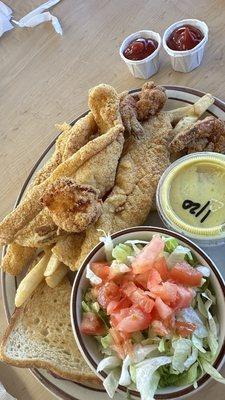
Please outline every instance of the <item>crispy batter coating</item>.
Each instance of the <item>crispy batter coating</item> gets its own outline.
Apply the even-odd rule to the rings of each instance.
[[[119,97],[117,93],[113,87],[105,84],[101,84],[89,90],[89,98],[88,103],[98,127],[99,127],[100,133],[105,133],[111,128],[122,123],[121,117],[119,109]]]
[[[66,265],[72,270],[74,270],[74,261],[75,259],[76,261],[79,256],[82,244],[84,240],[85,236],[85,232],[80,232],[82,233],[70,234],[59,239],[55,245],[52,249],[53,254],[62,262]]]
[[[48,187],[44,195],[41,200],[48,209],[51,216],[56,225],[67,232],[80,232],[85,230],[87,226],[95,222],[99,218],[101,211],[101,202],[99,199],[99,192],[90,186],[77,184],[76,181],[68,178],[61,178]]]
[[[15,242],[23,246],[36,247],[40,247],[44,246],[49,245],[56,242],[62,235],[66,235],[64,231],[60,230],[54,222],[51,216],[47,207],[45,207],[29,224],[19,231],[15,238]]]
[[[100,195],[102,196],[111,189],[114,183],[118,161],[122,151],[124,139],[123,135],[124,129],[123,125],[116,125],[103,135],[96,138],[85,145],[69,158],[56,167],[48,178],[44,180],[41,184],[34,186],[28,193],[26,197],[0,224],[0,245],[12,242],[17,232],[25,227],[43,208],[43,203],[40,201],[45,192],[47,187],[58,179],[64,177],[71,177],[76,179],[77,183],[94,185],[94,188],[100,190]],[[119,99],[117,102],[118,113],[119,107]],[[117,121],[115,116],[114,121]]]
[[[78,269],[83,260],[91,249],[98,243],[100,234],[97,230],[102,229],[107,233],[133,226],[143,224],[150,211],[155,195],[157,185],[161,175],[170,163],[169,154],[169,146],[172,128],[168,114],[160,112],[157,117],[153,117],[143,124],[144,134],[140,139],[134,136],[127,139],[126,153],[122,156],[119,165],[115,185],[111,193],[105,201],[103,205],[103,212],[96,224],[89,227],[86,232],[86,236],[81,249],[81,253],[78,259],[73,261],[73,269]]]
[[[140,93],[140,98],[137,102],[137,116],[139,121],[145,121],[151,116],[155,115],[161,110],[165,103],[167,99],[166,93],[164,88],[160,86],[157,86],[151,81],[144,84]]]
[[[143,128],[140,122],[138,121],[137,116],[137,110],[136,103],[137,101],[135,97],[127,92],[123,92],[120,96],[120,110],[123,123],[125,129],[128,134],[133,134],[137,136],[139,136],[143,135]]]
[[[30,263],[34,257],[36,253],[36,249],[21,246],[17,243],[13,243],[8,246],[7,251],[4,257],[3,256],[2,264],[1,266],[4,271],[12,275],[19,275],[22,271],[24,267],[28,265],[29,261]]]
[[[170,146],[171,151],[176,152],[182,151],[184,150],[190,153],[191,152],[202,151],[206,149],[210,149],[213,151],[224,153],[225,151],[225,122],[212,116],[209,116],[204,119],[197,122],[190,128],[180,131],[175,137],[171,143]]]

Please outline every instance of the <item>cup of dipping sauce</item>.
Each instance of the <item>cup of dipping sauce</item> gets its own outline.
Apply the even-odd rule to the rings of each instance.
[[[225,243],[225,155],[211,152],[203,152],[188,155],[176,161],[168,167],[162,176],[159,182],[156,196],[157,208],[160,216],[166,226],[190,238],[203,246],[217,245]]]
[[[158,71],[159,67],[159,52],[161,45],[161,38],[159,34],[150,30],[144,30],[136,32],[130,35],[125,39],[120,47],[120,55],[122,59],[126,64],[130,71],[134,77],[144,79],[148,79]]]
[[[164,33],[163,40],[163,46],[165,50],[170,57],[171,62],[172,66],[175,71],[184,72],[189,72],[198,67],[201,63],[203,57],[205,46],[208,40],[208,28],[205,22],[199,20],[193,19],[187,19],[175,23],[168,27]]]

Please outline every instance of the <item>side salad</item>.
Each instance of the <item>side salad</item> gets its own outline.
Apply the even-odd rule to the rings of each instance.
[[[119,384],[140,392],[142,400],[152,400],[157,389],[172,386],[182,386],[192,384],[197,388],[197,380],[203,373],[207,373],[220,382],[225,384],[225,380],[212,365],[217,355],[218,347],[218,324],[216,316],[216,299],[211,289],[209,280],[210,272],[209,268],[199,265],[195,256],[188,248],[181,246],[175,238],[155,235],[150,242],[138,240],[129,240],[114,247],[110,236],[104,238],[106,259],[88,265],[86,275],[90,282],[90,286],[83,297],[82,306],[82,321],[80,329],[83,334],[94,336],[98,342],[103,357],[98,366],[97,371],[107,371],[107,376],[104,382],[104,386],[109,396],[113,397]]]

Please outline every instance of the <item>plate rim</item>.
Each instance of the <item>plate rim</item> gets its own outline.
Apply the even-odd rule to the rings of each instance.
[[[29,368],[29,370],[36,379],[49,391],[55,395],[59,398],[63,400],[81,400],[67,393],[61,388],[56,385],[52,382],[48,380],[45,376],[41,374],[40,369],[36,368],[33,369]],[[49,144],[47,147],[39,157],[33,166],[23,184],[16,199],[13,209],[17,207],[20,202],[23,195],[31,179],[38,167],[44,158],[50,150],[54,145],[57,139],[61,132],[59,132]],[[159,85],[164,87],[167,90],[171,90],[185,93],[190,94],[196,96],[200,98],[204,96],[206,92],[200,90],[185,86],[179,85]],[[6,281],[5,283],[6,273],[1,269],[1,288],[3,303],[4,312],[6,317],[7,323],[8,324],[11,317],[7,300],[6,289]],[[225,102],[218,98],[213,96],[215,100],[213,105],[216,106],[225,113]],[[72,126],[80,119],[88,114],[89,110],[87,110],[74,119],[70,124]],[[129,89],[129,93],[139,92],[142,88]],[[6,247],[5,245],[2,251],[1,259],[3,258],[6,252],[7,245]],[[168,97],[171,99],[186,102],[188,103],[188,101],[172,97]],[[91,391],[91,388],[85,387],[86,390]],[[79,383],[74,382],[75,384],[79,385]]]

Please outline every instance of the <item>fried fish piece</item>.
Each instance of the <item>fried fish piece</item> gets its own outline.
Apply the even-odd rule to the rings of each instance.
[[[166,112],[160,112],[158,115],[153,117],[143,124],[144,134],[142,137],[128,137],[127,142],[126,150],[121,159],[118,168],[115,185],[111,193],[104,202],[102,214],[97,222],[87,229],[85,239],[82,246],[80,255],[78,259],[73,261],[72,265],[73,269],[77,269],[92,248],[98,243],[100,234],[99,230],[112,233],[118,230],[133,226],[142,224],[145,220],[150,211],[154,198],[157,185],[161,175],[170,163],[169,145],[171,138],[171,133],[172,127],[170,117]]]
[[[54,222],[51,216],[47,207],[44,207],[41,211],[31,222],[17,233],[15,237],[15,242],[23,246],[33,247],[37,247],[37,248],[52,244],[56,242],[62,235],[65,235],[65,232],[58,228]]]
[[[119,97],[117,93],[113,87],[105,84],[101,84],[89,90],[89,96],[88,103],[101,134],[106,133],[109,129],[118,125],[122,125],[122,121],[119,106]]]
[[[99,191],[88,185],[78,185],[75,180],[67,178],[61,178],[48,187],[44,195],[41,200],[48,209],[51,216],[56,225],[65,231],[70,232],[80,232],[85,230],[87,226],[95,222],[99,218],[101,211],[101,201],[99,198]]]
[[[198,151],[203,151],[211,142],[214,151],[219,152],[225,152],[225,122],[219,119],[212,116],[209,116],[204,119],[197,122],[190,128],[183,130],[177,134],[173,140],[170,145],[171,151],[176,152],[180,151],[185,150],[189,152]]]
[[[27,266],[32,260],[35,256],[36,252],[36,249],[32,248],[26,247],[21,246],[16,243],[13,243],[8,246],[5,256],[3,258],[1,266],[3,270],[9,274],[16,276],[20,274],[22,272],[23,268]]]
[[[104,118],[109,117],[105,126],[109,126],[109,121],[113,121],[114,126],[105,133],[89,142],[68,159],[63,162],[55,168],[51,175],[40,184],[33,187],[28,193],[24,201],[3,220],[0,225],[0,244],[5,244],[13,241],[16,234],[20,230],[25,226],[42,210],[43,206],[41,200],[47,187],[58,179],[64,177],[74,178],[78,184],[85,184],[90,185],[99,190],[101,197],[113,187],[118,161],[122,151],[124,139],[123,135],[124,129],[123,125],[116,123],[121,120],[118,116],[119,114],[119,99],[114,89],[106,85],[106,94],[111,98],[110,102],[105,100],[107,107],[102,101],[102,108],[94,100],[94,96],[92,92],[92,112],[100,122],[102,130],[104,126]],[[116,99],[114,108],[115,114],[113,119],[112,109],[108,117],[108,108],[112,106],[113,99]],[[101,87],[99,91],[102,97],[107,98],[103,96],[103,88]],[[99,97],[98,89],[95,89],[96,96]]]
[[[79,256],[82,244],[85,238],[85,232],[81,232],[81,233],[74,234],[70,234],[59,239],[55,245],[52,249],[52,253],[62,262],[66,265],[72,270],[74,270],[74,263],[77,259]]]

